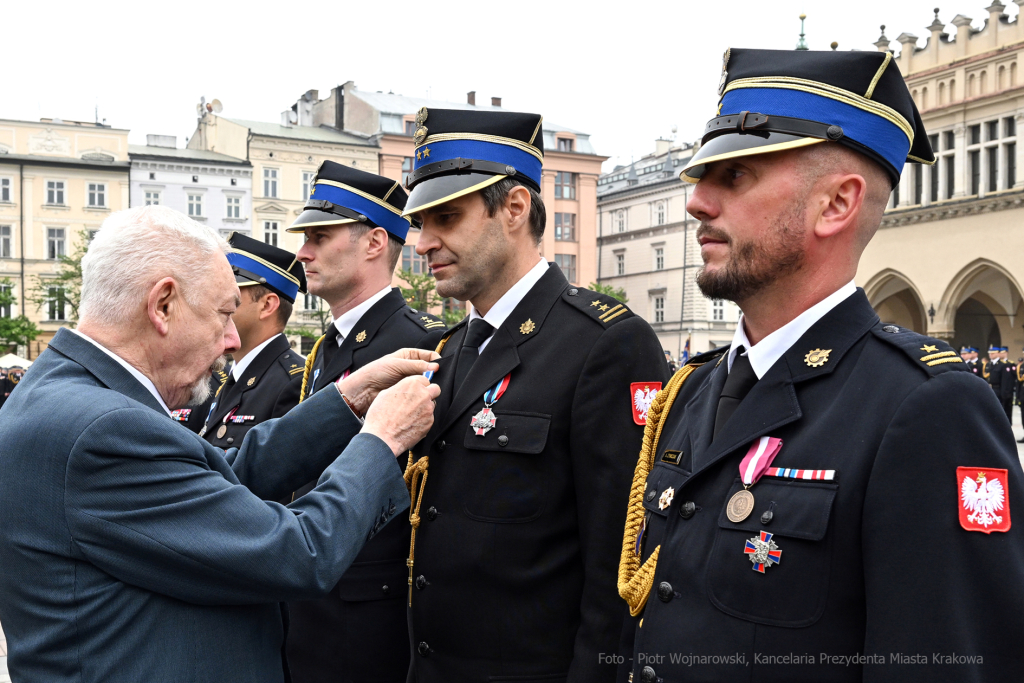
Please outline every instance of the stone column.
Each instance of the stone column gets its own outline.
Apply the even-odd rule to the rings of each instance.
[[[955,151],[954,174],[954,186],[953,199],[964,198],[967,194],[966,189],[968,185],[967,173],[969,169],[967,162],[966,139],[966,127],[962,124],[957,124],[954,128],[955,143],[954,147]]]
[[[927,206],[931,204],[931,191],[932,173],[938,173],[938,170],[935,165],[919,164],[919,170],[922,174],[922,205]]]
[[[1024,189],[1024,146],[1022,143],[1021,131],[1024,124],[1024,110],[1018,110],[1014,115],[1016,139],[1015,157],[1016,181],[1012,189]],[[1019,0],[1018,4],[1024,4],[1024,0]]]

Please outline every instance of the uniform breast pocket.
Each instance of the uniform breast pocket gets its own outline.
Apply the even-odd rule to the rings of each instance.
[[[754,511],[739,524],[729,521],[725,509],[728,500],[743,487],[737,478],[722,506],[714,546],[708,567],[707,586],[709,598],[716,607],[728,614],[757,623],[793,628],[810,626],[820,618],[824,610],[830,576],[833,539],[828,532],[832,506],[838,487],[837,483],[763,480],[750,489],[755,498]],[[760,571],[752,558],[759,561],[764,553],[745,552],[749,540],[754,551],[763,551],[761,531],[772,535],[768,545],[774,544],[781,553],[770,567],[766,561]],[[764,513],[771,510],[770,520]],[[768,523],[761,522],[764,515]]]
[[[473,490],[467,492],[464,508],[468,516],[479,521],[506,523],[526,522],[539,517],[545,497],[547,479],[545,465],[538,456],[545,450],[552,416],[546,414],[508,411],[495,411],[496,423],[485,435],[477,435],[472,427],[467,427],[464,443],[475,469]]]

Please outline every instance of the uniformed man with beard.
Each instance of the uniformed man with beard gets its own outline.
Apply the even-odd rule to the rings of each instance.
[[[1000,680],[1018,677],[1024,660],[1024,527],[1011,525],[1011,510],[1024,502],[1024,480],[1011,431],[996,397],[946,343],[880,320],[854,281],[861,255],[877,229],[904,164],[934,161],[924,126],[898,67],[889,53],[727,50],[718,112],[706,127],[701,147],[681,172],[695,186],[686,210],[701,222],[697,234],[704,266],[697,283],[708,298],[733,300],[743,312],[730,347],[698,356],[680,370],[653,402],[628,506],[618,585],[634,616],[633,681],[867,681]],[[924,664],[907,655],[929,653]]]
[[[540,245],[548,219],[541,195],[544,132],[540,115],[508,112],[422,109],[417,116],[416,153],[406,213],[423,220],[416,252],[426,255],[440,295],[472,303],[472,313],[442,340],[435,382],[441,386],[433,429],[412,451],[407,472],[414,500],[407,595],[414,652],[409,680],[418,683],[513,681],[612,683],[625,610],[615,594],[615,555],[620,544],[618,512],[624,506],[648,405],[667,376],[667,363],[652,327],[613,297],[580,288],[540,255]]]

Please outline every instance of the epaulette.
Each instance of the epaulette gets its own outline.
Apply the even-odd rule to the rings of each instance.
[[[581,288],[569,287],[562,294],[563,300],[586,314],[604,326],[615,323],[633,316],[633,312],[623,303],[609,295]]]
[[[279,355],[278,361],[288,374],[292,376],[303,374],[305,363],[305,358],[294,351]]]
[[[914,364],[924,369],[931,375],[954,370],[969,371],[968,367],[956,351],[946,342],[917,333],[909,329],[888,323],[878,323],[870,330],[878,339],[900,349],[910,357]]]
[[[443,320],[433,315],[407,306],[405,310],[405,315],[415,322],[423,328],[427,330],[441,329],[447,327]]]
[[[730,346],[722,346],[694,356],[683,365],[700,365],[715,361],[721,362],[730,349]]]

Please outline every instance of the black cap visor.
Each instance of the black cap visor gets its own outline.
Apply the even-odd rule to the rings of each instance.
[[[699,150],[687,163],[680,175],[680,179],[692,183],[698,182],[704,173],[707,165],[716,161],[781,151],[803,147],[827,141],[822,139],[767,131],[754,131],[746,133],[731,133],[715,137],[702,146]]]
[[[470,173],[457,173],[426,178],[415,185],[412,189],[407,200],[403,216],[409,218],[413,214],[433,207],[480,190],[510,176],[468,172]]]

